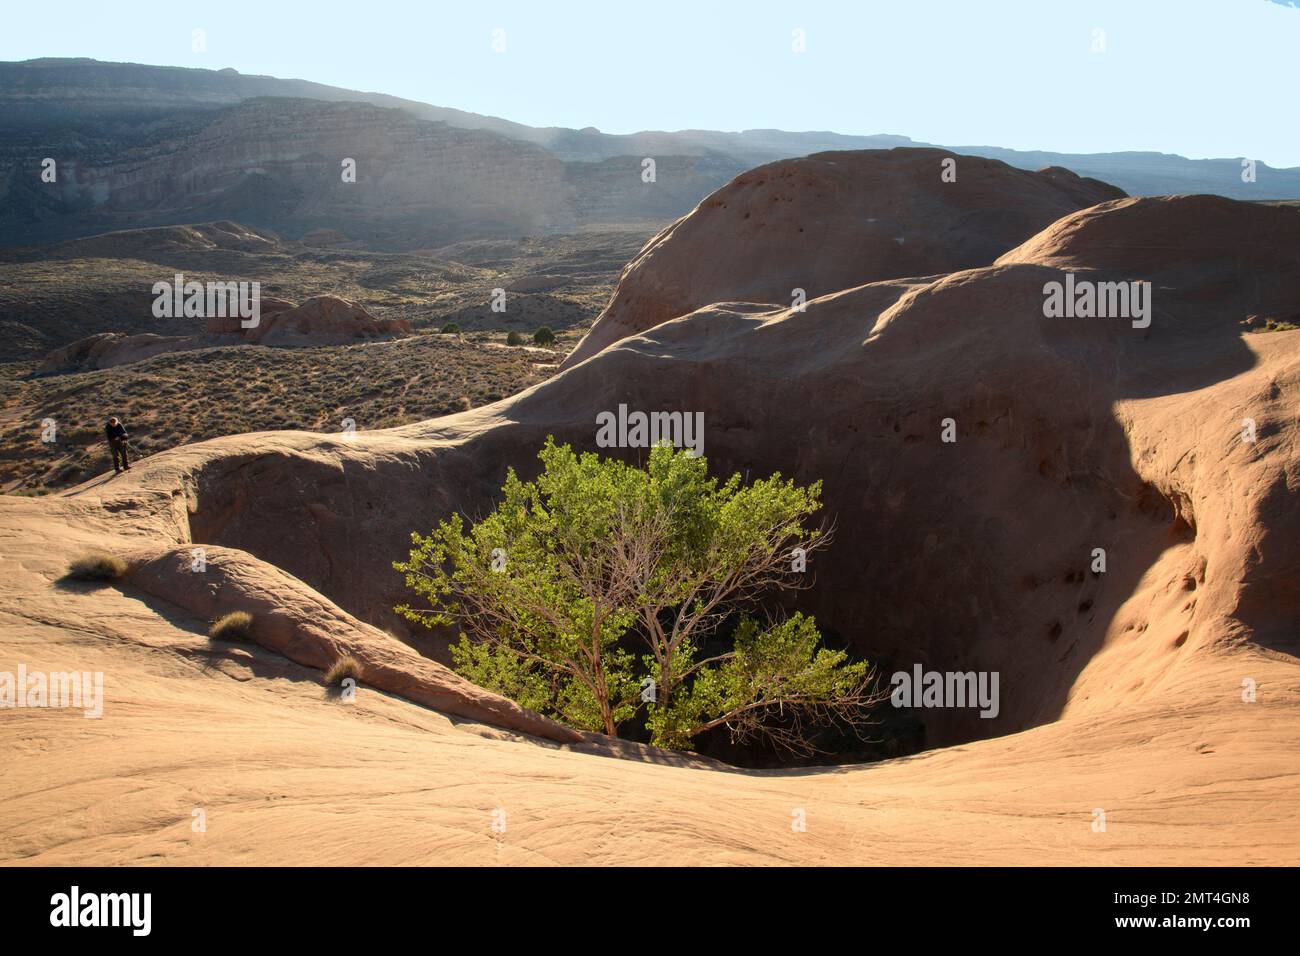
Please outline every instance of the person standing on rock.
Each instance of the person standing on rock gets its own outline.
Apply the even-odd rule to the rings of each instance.
[[[111,450],[115,475],[124,470],[129,470],[128,453],[128,444],[129,434],[117,417],[110,417],[106,425],[105,432],[107,440]]]

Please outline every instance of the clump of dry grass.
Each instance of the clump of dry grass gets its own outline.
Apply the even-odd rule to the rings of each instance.
[[[350,678],[359,683],[362,676],[362,666],[356,658],[348,653],[336,659],[326,673],[324,680],[327,685],[340,687],[344,679]]]
[[[225,614],[213,622],[208,632],[209,638],[230,641],[246,641],[250,637],[253,618],[251,614],[241,611],[236,611]]]
[[[80,555],[69,563],[67,576],[75,580],[96,581],[107,581],[119,578],[127,572],[127,562],[119,556],[104,551],[92,550]]]

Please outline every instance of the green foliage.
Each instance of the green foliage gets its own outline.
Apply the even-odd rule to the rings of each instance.
[[[543,347],[548,347],[556,343],[556,337],[549,326],[542,326],[533,334],[533,340],[535,345]]]
[[[576,727],[613,734],[646,732],[659,745],[685,748],[700,733],[725,725],[736,739],[763,737],[796,751],[810,750],[810,727],[838,722],[856,728],[873,701],[868,666],[822,646],[814,619],[800,615],[764,624],[736,610],[754,604],[768,591],[801,585],[790,555],[796,545],[810,553],[826,543],[827,533],[804,526],[820,506],[820,482],[802,488],[779,474],[745,485],[738,474],[722,483],[708,475],[706,460],[662,445],[651,450],[645,469],[573,451],[548,439],[539,456],[544,468],[535,481],[523,482],[510,470],[497,509],[468,529],[458,514],[445,519],[428,537],[415,533],[409,561],[396,563],[410,589],[428,601],[427,608],[398,607],[399,613],[430,626],[459,624],[462,634],[452,653],[455,668],[472,681]],[[643,703],[641,690],[653,680],[656,700]]]
[[[511,331],[507,334],[506,343],[509,346],[519,346],[524,344],[524,337],[517,331]]]
[[[1300,329],[1300,326],[1288,321],[1282,320],[1268,319],[1262,327],[1249,330],[1255,333],[1261,333],[1285,331],[1292,331]]]
[[[447,322],[442,326],[440,330],[442,334],[459,334],[461,330],[458,324],[451,322]]]
[[[688,688],[673,696],[668,706],[652,710],[647,721],[660,745],[687,748],[691,737],[721,724],[730,724],[737,739],[750,739],[764,732],[792,750],[798,750],[802,730],[779,725],[787,708],[792,718],[801,717],[800,708],[817,710],[821,703],[850,698],[870,676],[867,662],[848,662],[847,653],[822,647],[814,619],[798,614],[766,628],[750,617],[744,617],[733,634],[734,654],[715,666],[700,668]]]

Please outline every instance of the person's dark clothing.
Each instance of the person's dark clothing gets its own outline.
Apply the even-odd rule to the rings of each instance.
[[[129,436],[124,426],[120,422],[116,424],[110,423],[106,425],[105,434],[112,453],[114,470],[118,472],[124,469],[129,469],[127,443]]]

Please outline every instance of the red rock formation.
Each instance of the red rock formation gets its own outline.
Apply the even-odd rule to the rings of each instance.
[[[361,305],[333,296],[317,296],[297,305],[289,301],[268,296],[260,299],[259,323],[246,329],[240,316],[211,317],[204,320],[203,334],[187,336],[161,336],[150,333],[127,335],[120,333],[100,333],[55,349],[47,354],[37,370],[37,374],[83,371],[129,364],[166,352],[185,351],[222,345],[255,344],[283,347],[302,347],[349,344],[411,333],[410,322],[400,319],[382,319],[373,316]]]
[[[714,302],[739,301],[791,306],[797,288],[808,298],[882,279],[932,275],[991,264],[997,257],[1062,216],[1086,206],[1124,196],[1119,189],[1057,168],[1031,173],[994,160],[953,154],[943,150],[902,148],[890,150],[829,152],[751,169],[708,197],[692,212],[658,234],[626,268],[615,294],[591,330],[561,367],[569,368],[615,341]],[[956,181],[944,181],[945,160],[955,164]]]
[[[244,332],[246,341],[257,344],[287,346],[350,344],[357,341],[411,333],[410,323],[402,319],[382,319],[374,317],[363,306],[338,297],[326,295],[311,298],[296,307],[285,309],[275,308],[269,315],[263,310],[260,323]]]
[[[204,332],[213,335],[235,335],[252,342],[252,334],[257,330],[245,328],[243,323],[247,321],[238,315],[221,317],[217,316],[207,317],[204,321]],[[290,301],[271,296],[259,296],[259,328],[277,315],[295,308],[295,304]]]
[[[35,371],[40,375],[108,368],[139,361],[157,354],[196,346],[194,337],[164,336],[148,333],[131,335],[110,332],[95,334],[49,351]]]

